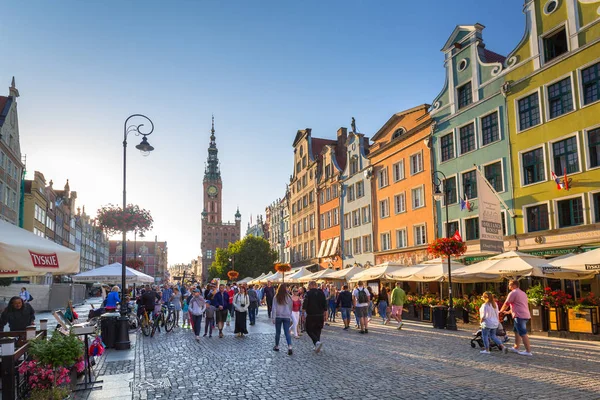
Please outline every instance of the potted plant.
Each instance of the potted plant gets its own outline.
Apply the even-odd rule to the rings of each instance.
[[[568,320],[568,328],[570,332],[582,333],[597,334],[599,329],[599,309],[600,301],[592,292],[568,306],[567,312]]]
[[[453,305],[457,312],[457,315],[461,316],[463,323],[468,323],[470,322],[469,313],[469,301],[468,299],[460,298],[453,298]]]
[[[71,389],[70,383],[75,383],[77,373],[83,371],[84,367],[83,356],[84,352],[83,343],[73,334],[66,335],[56,332],[49,340],[37,339],[30,342],[29,354],[33,359],[23,362],[19,368],[19,373],[28,375],[27,382],[31,390],[30,399],[35,400],[62,400],[70,397]]]
[[[572,296],[561,290],[553,290],[547,286],[544,290],[543,304],[548,307],[549,315],[549,330],[558,331],[562,331],[567,330],[567,322],[568,322],[566,310],[566,306],[571,302]]]
[[[149,211],[141,208],[139,206],[130,204],[123,210],[120,206],[110,205],[104,206],[98,210],[97,215],[98,226],[105,230],[110,236],[122,232],[136,231],[142,233],[152,229],[153,223],[153,219]]]
[[[530,287],[526,292],[528,299],[531,317],[530,326],[532,331],[549,331],[549,324],[548,311],[544,303],[545,289],[540,285]]]
[[[420,316],[419,314],[418,305],[417,307],[418,296],[414,295],[409,295],[407,296],[407,300],[405,303],[405,308],[408,314],[407,318],[410,319],[414,320],[418,320]]]

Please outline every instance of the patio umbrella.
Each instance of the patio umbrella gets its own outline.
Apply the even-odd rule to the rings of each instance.
[[[122,265],[119,263],[114,263],[91,270],[83,272],[72,277],[74,282],[96,282],[100,281],[105,282],[120,282],[122,274]],[[154,277],[148,275],[134,269],[126,267],[126,282],[139,284],[144,283],[152,283],[155,281]]]
[[[328,275],[327,279],[332,280],[341,280],[345,281],[349,280],[355,275],[365,270],[364,268],[356,266],[352,266],[352,267],[339,270],[335,271]]]
[[[299,282],[309,282],[315,280],[315,281],[321,279],[321,280],[330,278],[328,277],[336,271],[332,269],[324,269],[314,273],[310,273],[298,279]]]
[[[291,283],[296,282],[302,281],[303,278],[312,274],[308,269],[307,267],[301,267],[296,273],[287,275],[285,279],[286,281]]]
[[[559,267],[570,270],[574,270],[583,273],[600,274],[600,248],[594,250],[577,254],[572,254],[559,257],[549,261],[549,264],[555,267]]]
[[[68,248],[57,244],[7,222],[0,220],[0,277],[7,277],[43,276],[49,273],[56,275],[65,275],[80,272],[80,254]]]
[[[238,284],[247,284],[253,280],[255,278],[249,277],[247,277],[241,280],[237,281]]]
[[[403,280],[419,282],[429,282],[447,280],[448,276],[448,263],[447,259],[437,258],[436,259],[428,260],[420,264],[413,266],[420,269],[411,276]],[[451,260],[452,276],[455,277],[455,270],[464,267],[464,264],[457,261]]]
[[[256,284],[260,283],[262,278],[263,278],[268,274],[264,273],[263,273],[249,282],[247,283],[252,284]]]
[[[402,265],[393,263],[384,263],[371,268],[366,269],[361,272],[354,275],[350,280],[351,282],[375,280],[380,279],[388,279],[386,275],[394,272],[406,267]]]

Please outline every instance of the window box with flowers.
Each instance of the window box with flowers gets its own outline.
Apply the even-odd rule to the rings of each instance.
[[[570,305],[567,310],[568,328],[570,332],[579,333],[598,334],[600,322],[599,321],[599,308],[600,300],[593,295],[593,293],[589,293],[586,297],[581,298],[575,303]]]

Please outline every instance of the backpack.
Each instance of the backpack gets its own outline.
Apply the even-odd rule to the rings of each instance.
[[[367,294],[365,289],[363,287],[362,291],[361,289],[358,289],[358,303],[368,303],[369,301]]]

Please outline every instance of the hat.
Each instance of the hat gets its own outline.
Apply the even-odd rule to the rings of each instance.
[[[195,289],[194,292],[194,293],[198,293],[201,291],[199,289]]]
[[[206,299],[205,304],[209,304],[210,306],[210,302],[211,301],[207,300]]]

